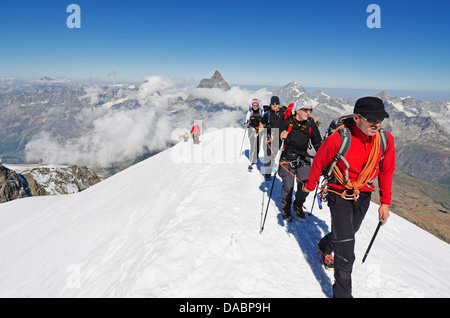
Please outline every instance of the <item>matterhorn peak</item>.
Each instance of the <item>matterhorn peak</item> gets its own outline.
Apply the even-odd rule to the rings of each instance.
[[[218,88],[226,90],[230,90],[230,87],[226,81],[224,79],[218,70],[216,70],[214,74],[210,79],[206,78],[202,79],[197,87],[202,88]]]
[[[212,78],[214,79],[223,80],[224,80],[221,74],[218,70],[216,70]]]

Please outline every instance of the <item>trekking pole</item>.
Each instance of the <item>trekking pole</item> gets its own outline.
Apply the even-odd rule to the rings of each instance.
[[[278,168],[278,165],[284,145],[284,141],[283,139],[282,144],[278,152],[276,157],[276,161],[273,166],[272,171],[272,175],[273,179],[271,189],[269,195],[269,199],[267,205],[263,222],[260,231],[260,235],[264,229],[264,226],[268,210],[275,182]]]
[[[373,236],[366,251],[364,256],[362,260],[362,263],[364,263],[367,257],[372,245],[379,230],[381,225],[384,223],[382,222],[384,221],[380,220]]]
[[[243,156],[242,155],[243,144],[244,144],[246,132],[247,132],[248,126],[247,126],[244,131],[244,133],[243,137],[240,151],[240,155],[239,157]]]
[[[273,179],[273,180],[269,196],[269,199],[267,205],[263,222],[260,230],[260,235],[263,232],[267,214],[273,190],[276,178],[276,174]]]

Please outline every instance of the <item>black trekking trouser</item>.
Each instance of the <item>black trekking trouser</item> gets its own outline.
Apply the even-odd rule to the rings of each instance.
[[[297,191],[296,189],[294,204],[301,209],[309,193],[302,191],[302,185],[304,185],[294,178],[294,174],[301,182],[305,183],[308,179],[309,173],[311,168],[310,165],[302,165],[293,167],[289,163],[279,166],[278,174],[282,178],[281,199],[281,206],[283,211],[290,214],[294,187],[297,183]],[[286,159],[282,156],[280,160],[282,162],[286,162]]]
[[[369,207],[371,199],[371,192],[361,192],[357,201],[344,199],[335,193],[329,192],[328,199],[328,204],[331,214],[331,232],[324,237],[319,243],[319,247],[324,253],[329,254],[334,253],[334,272],[335,282],[333,286],[333,297],[338,298],[348,298],[352,297],[352,287],[351,276],[353,264],[355,260],[354,247],[355,249],[355,234],[359,229]]]

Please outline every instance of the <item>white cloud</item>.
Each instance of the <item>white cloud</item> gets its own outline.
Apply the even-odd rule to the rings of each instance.
[[[142,154],[148,149],[155,150],[165,148],[165,141],[169,139],[171,130],[165,118],[157,118],[154,108],[141,108],[133,110],[121,110],[111,111],[96,119],[92,123],[93,127],[90,131],[79,138],[74,138],[64,141],[60,141],[46,132],[42,132],[26,145],[27,161],[44,161],[48,163],[78,163],[94,165],[108,166],[115,162],[133,159]]]
[[[194,120],[199,119],[209,128],[222,128],[232,121],[242,125],[246,111],[250,107],[252,98],[258,98],[263,103],[270,100],[271,94],[264,89],[252,91],[235,87],[228,90],[198,88],[190,86],[178,87],[183,82],[177,79],[161,76],[148,76],[138,90],[129,90],[125,89],[117,94],[115,98],[136,99],[141,106],[133,109],[104,109],[100,107],[84,109],[75,117],[83,127],[89,127],[88,131],[79,137],[62,140],[60,136],[55,136],[48,132],[42,132],[26,145],[26,160],[31,161],[39,161],[47,163],[72,163],[92,165],[109,166],[114,163],[125,160],[131,160],[149,151],[165,149],[167,142],[174,137],[173,131],[189,131]],[[202,114],[203,118],[195,118],[199,114],[189,111],[184,103],[176,103],[179,98],[186,99],[189,95],[201,98],[209,99],[216,104],[222,103],[237,111],[227,110]],[[85,88],[86,95],[81,98],[88,98],[93,106],[100,101],[99,95],[104,91],[98,86]],[[171,112],[177,112],[178,116],[172,116]]]
[[[186,89],[190,94],[200,98],[206,98],[211,100],[216,103],[223,103],[230,107],[236,108],[240,108],[246,110],[251,106],[251,102],[253,98],[258,98],[262,104],[267,100],[267,105],[270,101],[271,93],[264,88],[257,91],[250,91],[236,86],[227,91],[217,88],[192,88]]]

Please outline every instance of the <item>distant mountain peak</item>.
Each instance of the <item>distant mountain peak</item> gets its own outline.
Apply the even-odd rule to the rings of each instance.
[[[380,92],[374,96],[377,97],[383,100],[388,100],[390,96],[389,93],[388,95],[386,91],[382,91]]]
[[[296,100],[300,98],[307,98],[307,92],[305,88],[301,85],[294,81],[292,81],[287,84],[281,88],[274,91],[273,90],[273,95],[275,95],[279,97],[283,105],[287,105],[294,102]]]
[[[198,86],[200,88],[218,88],[226,90],[230,90],[230,87],[217,69],[214,74],[211,78],[205,78],[201,80]]]
[[[306,91],[304,87],[296,82],[297,81],[291,81],[282,88],[283,89],[287,89],[294,90],[300,93],[306,93]]]
[[[218,70],[216,70],[212,78],[214,79],[223,80],[224,80],[221,74]]]
[[[290,86],[298,86],[299,85],[296,81],[292,81],[285,85],[285,86],[289,87]]]

